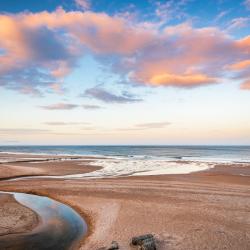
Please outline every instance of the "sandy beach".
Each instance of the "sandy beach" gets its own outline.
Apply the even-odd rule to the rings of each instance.
[[[0,193],[0,219],[1,217],[0,224],[0,237],[5,235],[23,233],[29,232],[38,225],[39,221],[39,218],[35,212],[17,202],[13,196],[9,194]]]
[[[76,174],[85,173],[96,170],[100,169],[100,167],[89,166],[88,164],[91,160],[91,157],[83,157],[61,156],[35,155],[19,154],[10,154],[0,153],[0,158],[2,161],[0,165],[0,169],[4,171],[0,171],[0,180],[3,180],[15,177],[35,176],[52,175],[61,175]]]
[[[0,250],[250,250],[250,36],[250,0],[178,0],[46,0],[40,1],[0,0],[0,224]]]
[[[0,191],[14,191],[44,195],[69,205],[85,218],[89,227],[88,235],[82,241],[78,249],[97,249],[110,246],[112,240],[119,242],[120,249],[137,249],[130,246],[131,237],[147,233],[153,233],[157,241],[157,249],[233,249],[250,250],[250,165],[225,165],[221,164],[209,170],[182,175],[145,176],[93,179],[53,179],[43,178],[8,180],[1,179],[0,186]],[[94,171],[95,167],[91,166],[83,159],[78,160],[41,163],[15,163],[13,168],[12,163],[0,164],[2,178],[14,176],[49,174],[61,175],[72,173],[83,173]],[[2,170],[7,168],[8,172]]]

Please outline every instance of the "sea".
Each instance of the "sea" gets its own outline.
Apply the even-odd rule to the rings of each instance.
[[[202,145],[198,146],[155,146],[142,145],[138,146],[132,145],[125,145],[109,146],[103,145],[94,146],[68,145],[66,146],[0,146],[0,153],[15,153],[57,155],[84,156],[89,157],[95,156],[102,159],[96,159],[90,163],[94,166],[99,166],[104,167],[100,170],[95,171],[90,174],[76,175],[71,175],[71,177],[106,177],[138,175],[180,174],[202,171],[213,167],[217,164],[234,164],[234,166],[250,163],[250,146],[206,146]]]

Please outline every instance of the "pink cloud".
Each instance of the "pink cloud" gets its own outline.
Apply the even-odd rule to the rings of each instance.
[[[85,12],[75,11],[67,12],[59,8],[54,13],[44,12],[33,14],[23,14],[18,17],[27,25],[36,28],[46,25],[49,28],[55,30],[61,28],[63,28],[71,37],[94,51],[101,53],[113,53],[124,54],[133,53],[138,49],[142,48],[146,44],[152,39],[152,32],[135,25],[130,25],[124,18],[116,16],[112,17],[104,13]]]
[[[126,76],[130,81],[142,84],[184,87],[191,87],[217,83],[219,79],[225,77],[229,73],[245,81],[248,74],[240,75],[235,72],[236,68],[247,70],[250,51],[250,36],[236,40],[217,28],[213,27],[199,28],[193,28],[188,22],[175,26],[169,26],[162,31],[152,25],[146,25],[142,23],[136,23],[128,20],[123,16],[110,16],[104,13],[73,11],[68,12],[60,8],[53,12],[23,13],[14,15],[6,14],[0,15],[0,36],[5,38],[0,40],[0,50],[5,52],[0,55],[0,85],[2,85],[28,93],[36,91],[43,87],[49,88],[59,93],[61,92],[60,84],[65,76],[71,73],[72,69],[77,66],[78,60],[83,57],[86,50],[91,51],[99,60],[99,56],[112,58],[112,65],[115,72]]]
[[[69,103],[55,103],[57,104],[53,104],[44,106],[39,106],[43,109],[48,110],[69,110],[74,109],[78,107],[78,105]]]
[[[201,74],[193,74],[183,75],[165,74],[162,74],[158,75],[154,75],[149,81],[150,84],[157,85],[168,85],[177,86],[188,87],[205,84],[214,83],[216,82],[216,79],[208,77],[208,76]]]
[[[241,88],[241,89],[246,90],[250,90],[250,79],[246,80],[246,81],[242,83]]]
[[[242,70],[247,68],[250,67],[250,60],[242,60],[244,61],[240,61],[229,66],[232,70]]]
[[[130,74],[134,80],[144,83],[168,86],[186,87],[191,86],[196,86],[215,83],[226,74],[230,70],[222,70],[227,63],[236,61],[238,59],[242,59],[248,56],[245,50],[246,47],[243,41],[234,41],[225,33],[215,28],[209,28],[195,29],[186,23],[178,26],[168,27],[161,36],[159,34],[156,42],[130,63]]]

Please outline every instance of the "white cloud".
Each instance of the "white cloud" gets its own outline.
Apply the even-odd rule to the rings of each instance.
[[[88,0],[75,0],[75,2],[77,6],[78,7],[82,9],[83,10],[89,10],[91,6],[90,1]]]

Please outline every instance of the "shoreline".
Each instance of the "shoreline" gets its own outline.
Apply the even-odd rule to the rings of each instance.
[[[78,174],[87,173],[92,171],[101,169],[101,167],[93,166],[89,165],[90,162],[94,160],[94,158],[90,158],[82,157],[76,159],[72,159],[72,157],[67,158],[67,156],[61,157],[57,157],[53,155],[48,158],[46,155],[44,160],[40,160],[41,156],[32,155],[32,159],[27,159],[27,155],[18,155],[20,156],[15,155],[17,160],[14,162],[7,163],[3,162],[0,165],[0,170],[4,168],[4,171],[0,171],[0,180],[8,180],[17,177],[47,176],[49,175],[54,176],[62,176],[72,174]],[[2,157],[6,157],[3,154]],[[26,159],[24,162],[23,159]]]
[[[115,158],[107,157],[109,158],[90,157],[88,156],[74,157],[67,155],[62,156],[52,155],[40,155],[32,154],[32,158],[26,154],[12,154],[15,156],[15,160],[10,162],[2,162],[0,165],[0,169],[4,168],[5,171],[0,172],[0,181],[15,181],[19,179],[38,178],[49,178],[53,179],[60,178],[69,179],[76,178],[84,178],[88,179],[105,178],[144,176],[179,175],[210,171],[217,166],[223,166],[228,167],[237,166],[237,168],[241,168],[250,165],[250,162],[220,162],[197,160],[152,160],[124,159],[120,160]],[[247,176],[250,174],[243,171],[241,176]],[[0,159],[6,157],[6,154],[0,154]]]
[[[132,156],[124,154],[124,155],[118,154],[120,155],[115,155],[109,154],[111,155],[99,154],[86,154],[62,153],[58,154],[52,153],[39,153],[31,152],[33,153],[25,152],[14,152],[0,151],[0,164],[3,164],[7,162],[1,162],[1,158],[5,158],[8,156],[16,156],[19,160],[20,156],[22,158],[32,159],[26,162],[32,162],[41,160],[41,162],[54,161],[59,160],[63,161],[72,160],[103,160],[101,159],[110,160],[126,159],[131,160],[138,160],[136,157],[141,155],[132,155]],[[187,156],[181,157],[176,156],[174,157],[159,158],[160,161],[173,162],[198,162],[218,164],[250,164],[250,159],[248,160],[227,159],[222,157],[223,158],[204,158],[196,157],[187,158]],[[237,146],[240,147],[250,147],[250,145],[245,146]],[[10,162],[8,163],[22,162],[20,161],[16,161],[14,162]],[[151,158],[147,160],[152,160]],[[228,146],[229,148],[232,146]]]

